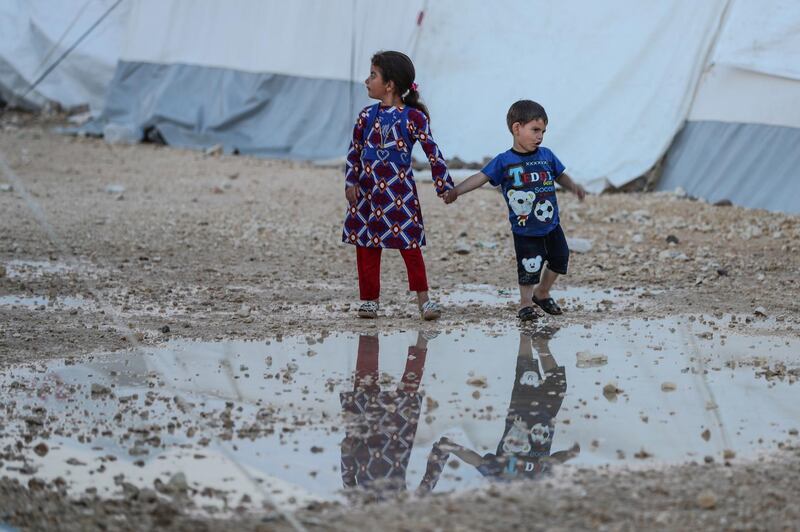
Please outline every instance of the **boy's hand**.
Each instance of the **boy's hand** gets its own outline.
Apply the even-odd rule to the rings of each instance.
[[[350,186],[345,189],[345,195],[348,202],[351,206],[356,204],[358,199],[357,186]]]
[[[439,195],[443,200],[445,204],[449,204],[457,200],[458,194],[457,190],[455,188],[446,191]]]
[[[576,182],[574,188],[573,192],[578,196],[579,201],[583,201],[586,195],[586,191],[582,185]]]

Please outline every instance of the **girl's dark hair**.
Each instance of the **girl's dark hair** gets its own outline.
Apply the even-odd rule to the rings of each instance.
[[[383,51],[375,53],[371,60],[373,66],[380,68],[384,82],[393,81],[396,88],[404,104],[417,109],[430,118],[427,107],[420,100],[418,91],[412,87],[415,79],[415,69],[413,63],[409,57],[401,52],[393,51]]]

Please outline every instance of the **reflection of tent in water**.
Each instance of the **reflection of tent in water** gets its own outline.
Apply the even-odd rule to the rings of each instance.
[[[547,142],[567,164],[574,178],[595,188],[624,185],[652,170],[666,153],[662,188],[681,187],[714,200],[726,197],[743,205],[798,212],[798,162],[800,73],[796,62],[800,4],[786,0],[719,0],[695,4],[674,0],[653,5],[631,0],[600,4],[512,1],[500,7],[484,2],[439,1],[353,2],[347,6],[318,0],[292,2],[242,0],[234,7],[220,0],[202,2],[141,0],[120,3],[107,19],[25,99],[35,104],[51,99],[70,105],[87,100],[101,116],[87,130],[135,141],[148,136],[176,145],[201,148],[221,143],[227,151],[308,159],[343,157],[356,110],[367,102],[361,85],[372,51],[398,48],[414,56],[422,95],[432,110],[434,131],[446,155],[477,162],[508,147],[504,116],[511,101],[525,97],[543,102],[551,117]],[[27,86],[114,2],[52,1],[19,1],[0,6],[0,93],[7,99],[27,93]],[[519,25],[536,31],[507,31],[509,16]],[[107,65],[117,62],[113,80]],[[392,20],[392,31],[384,31],[387,18]]]

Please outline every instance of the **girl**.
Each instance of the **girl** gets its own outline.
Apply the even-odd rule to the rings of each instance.
[[[414,143],[419,141],[430,163],[437,195],[454,188],[444,158],[430,134],[428,110],[419,100],[413,63],[406,55],[395,51],[378,52],[372,57],[369,77],[365,80],[368,96],[380,102],[362,110],[355,125],[347,158],[345,195],[349,205],[343,232],[343,241],[355,245],[361,304],[357,314],[363,318],[376,318],[379,306],[381,252],[383,248],[399,249],[406,265],[410,290],[417,292],[418,305],[423,319],[432,321],[441,315],[441,308],[429,298],[425,267],[420,247],[425,245],[424,225],[411,165],[411,154]]]

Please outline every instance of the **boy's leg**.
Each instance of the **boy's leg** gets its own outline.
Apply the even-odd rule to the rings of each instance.
[[[521,236],[512,233],[514,242],[517,264],[520,298],[518,318],[528,321],[541,316],[533,310],[533,303],[532,299],[535,285],[540,281],[540,273],[544,258],[544,244],[542,238]]]
[[[358,275],[360,298],[363,301],[378,301],[380,292],[380,265],[382,248],[374,248],[370,247],[356,246]]]
[[[547,264],[542,269],[541,279],[534,289],[534,302],[549,313],[557,315],[562,313],[561,309],[552,298],[550,291],[558,277],[567,273],[569,258],[569,249],[562,229],[559,224],[553,231],[544,237]]]

